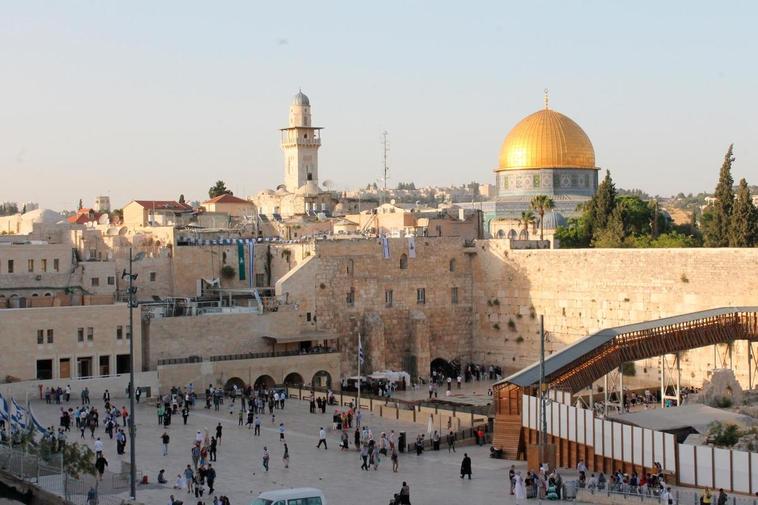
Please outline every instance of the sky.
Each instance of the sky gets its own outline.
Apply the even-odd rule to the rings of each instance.
[[[208,188],[219,178],[240,197],[283,182],[283,161],[277,128],[286,127],[289,102],[300,87],[310,97],[314,124],[325,128],[319,158],[319,179],[332,181],[334,189],[351,188],[377,181],[382,175],[382,131],[389,131],[389,185],[412,181],[419,185],[465,184],[473,180],[493,183],[500,145],[508,132],[521,118],[543,107],[543,89],[550,88],[550,107],[573,118],[593,140],[598,167],[609,169],[618,187],[664,195],[713,190],[727,145],[735,143],[734,177],[758,185],[758,38],[755,34],[758,2],[642,1],[502,1],[262,2],[243,1],[205,2],[185,0],[75,1],[0,0],[0,201],[33,201],[53,209],[73,209],[80,198],[89,206],[97,195],[109,195],[114,209],[133,199],[207,199]]]

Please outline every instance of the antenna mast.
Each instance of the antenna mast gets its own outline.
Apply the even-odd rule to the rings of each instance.
[[[382,194],[381,203],[383,203],[383,198],[387,191],[387,177],[389,168],[388,165],[388,158],[389,146],[388,137],[388,133],[385,129],[383,132],[383,190]]]

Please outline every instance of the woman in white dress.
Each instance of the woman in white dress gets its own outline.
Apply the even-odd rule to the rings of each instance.
[[[514,487],[514,491],[515,497],[518,500],[527,499],[525,484],[520,472],[517,472],[514,478],[515,483]]]

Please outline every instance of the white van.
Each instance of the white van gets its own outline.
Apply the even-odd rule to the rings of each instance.
[[[315,488],[294,488],[263,492],[253,501],[251,505],[327,505],[327,502],[322,491]]]

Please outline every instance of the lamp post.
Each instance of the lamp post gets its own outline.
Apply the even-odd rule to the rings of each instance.
[[[128,332],[129,340],[129,358],[130,362],[129,379],[129,385],[128,389],[129,393],[130,413],[128,421],[130,445],[130,499],[136,500],[136,479],[135,424],[135,410],[134,361],[134,345],[133,322],[133,310],[137,305],[134,298],[137,288],[133,287],[133,281],[137,279],[137,274],[133,274],[133,262],[141,260],[145,253],[140,252],[134,258],[132,254],[132,249],[130,246],[129,253],[129,272],[124,271],[121,278],[128,277],[129,330]]]
[[[546,396],[545,391],[546,387],[545,380],[545,366],[544,362],[545,358],[545,345],[544,322],[544,316],[540,314],[540,410],[541,414],[540,441],[540,466],[545,463],[546,453],[547,437],[546,428],[547,430],[546,411]]]

